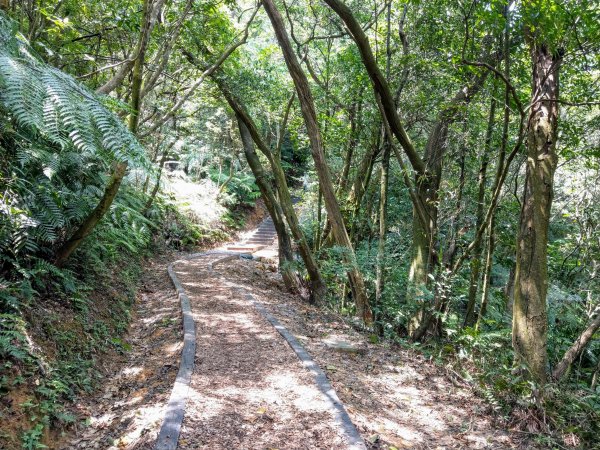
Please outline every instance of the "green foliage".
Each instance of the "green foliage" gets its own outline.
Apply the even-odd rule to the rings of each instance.
[[[49,148],[62,151],[77,152],[83,160],[93,156],[101,156],[108,162],[117,161],[135,163],[142,163],[145,159],[145,153],[133,135],[129,133],[120,119],[110,112],[94,94],[67,74],[38,60],[29,46],[14,34],[5,30],[14,30],[9,20],[0,11],[0,27],[4,30],[0,35],[0,85],[2,89],[0,99],[2,106],[13,118],[20,130],[29,132]],[[57,161],[53,161],[45,155],[45,173],[50,179],[59,167]],[[30,152],[37,157],[35,148]],[[27,155],[21,155],[19,159],[27,158]],[[74,159],[76,155],[67,155]]]
[[[19,362],[24,362],[28,361],[30,356],[27,347],[27,343],[25,335],[25,323],[21,317],[11,314],[0,314],[0,360],[11,360]]]
[[[0,109],[3,113],[0,122],[0,158],[4,163],[0,176],[4,188],[0,198],[0,250],[3,254],[3,265],[20,268],[19,258],[24,255],[33,255],[47,259],[52,257],[53,250],[62,243],[93,209],[102,193],[111,165],[117,161],[142,166],[146,164],[145,152],[118,117],[107,109],[99,98],[68,75],[40,61],[24,40],[18,36],[11,22],[0,11]],[[121,207],[114,209],[114,220],[129,213]]]
[[[227,183],[225,187],[226,195],[222,196],[222,203],[232,208],[238,206],[253,206],[260,197],[260,191],[255,183],[253,175],[248,173],[235,170],[231,179],[228,174],[214,167],[209,173],[210,179],[220,186],[225,183]]]

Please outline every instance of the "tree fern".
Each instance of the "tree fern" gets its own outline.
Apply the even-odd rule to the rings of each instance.
[[[64,73],[38,59],[25,40],[19,36],[13,24],[0,10],[0,156],[10,164],[0,170],[0,207],[2,214],[0,221],[0,250],[16,257],[24,253],[37,252],[42,249],[48,255],[68,237],[93,209],[102,194],[113,163],[124,162],[138,169],[145,170],[149,164],[144,150],[118,117],[104,105],[114,101],[105,101]]]
[[[20,127],[27,129],[63,150],[71,144],[81,153],[87,155],[99,154],[106,158],[135,165],[144,164],[146,160],[145,152],[134,137],[119,119],[105,107],[97,96],[68,75],[38,60],[24,40],[19,40],[10,21],[0,11],[0,87],[0,102],[5,110],[11,115]]]

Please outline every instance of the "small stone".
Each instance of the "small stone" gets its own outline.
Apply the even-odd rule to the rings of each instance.
[[[362,354],[366,353],[366,348],[344,341],[336,340],[324,340],[325,345],[329,348],[333,350],[345,353]]]

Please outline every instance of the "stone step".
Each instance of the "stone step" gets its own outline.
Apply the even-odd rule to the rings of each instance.
[[[271,245],[273,242],[273,240],[251,240],[246,243],[249,245]]]
[[[340,340],[332,339],[326,339],[322,341],[328,348],[336,351],[344,353],[364,354],[367,352],[367,348],[363,345]]]
[[[240,244],[241,245],[233,244],[235,245],[228,246],[226,250],[233,251],[247,253],[252,253],[261,249],[265,247],[264,245]]]

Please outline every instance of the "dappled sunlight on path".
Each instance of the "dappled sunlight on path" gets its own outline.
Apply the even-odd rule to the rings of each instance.
[[[223,265],[213,271],[207,266],[216,259],[212,256],[178,263],[174,268],[191,301],[197,334],[196,363],[179,444],[180,449],[279,448],[283,449],[330,448],[346,448],[343,438],[329,411],[329,407],[307,370],[302,366],[294,353],[267,320],[245,299],[243,286],[228,281],[220,272]]]
[[[432,362],[416,351],[385,343],[372,344],[365,334],[358,333],[338,315],[310,306],[286,292],[279,275],[266,269],[260,262],[238,260],[222,268],[222,275],[233,285],[243,286],[292,332],[324,370],[370,449],[408,448],[413,449],[487,449],[532,448],[520,443],[499,424],[495,424],[495,414],[489,406],[474,394],[470,387],[444,367]],[[330,341],[343,341],[364,351],[358,352],[339,351],[329,345]]]

